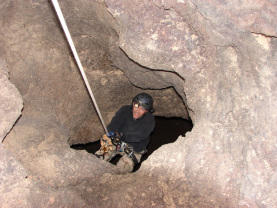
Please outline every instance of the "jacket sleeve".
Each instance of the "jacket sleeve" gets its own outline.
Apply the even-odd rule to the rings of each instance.
[[[107,127],[108,131],[111,132],[118,132],[121,126],[123,125],[124,121],[124,112],[126,111],[125,107],[123,107],[118,110],[113,118],[110,123]]]

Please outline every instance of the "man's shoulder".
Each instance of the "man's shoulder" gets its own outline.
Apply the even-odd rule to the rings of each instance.
[[[151,114],[153,113],[147,113],[145,117],[146,119],[152,122],[155,122],[155,117]]]

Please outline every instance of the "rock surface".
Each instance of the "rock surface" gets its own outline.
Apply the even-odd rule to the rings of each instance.
[[[192,131],[171,144],[164,145],[152,154],[136,173],[118,176],[116,168],[83,151],[70,150],[70,144],[84,143],[98,140],[103,130],[77,68],[50,2],[40,0],[28,3],[8,0],[0,3],[0,41],[0,67],[5,72],[0,74],[1,103],[1,141],[5,136],[4,145],[0,145],[1,161],[1,207],[213,207],[277,207],[277,158],[276,124],[277,120],[277,79],[277,40],[277,3],[272,1],[254,1],[241,3],[236,1],[187,1],[179,0],[157,1],[148,0],[136,1],[118,0],[90,1],[86,0],[61,2],[61,7],[89,80],[91,84],[105,121],[108,123],[119,106],[130,103],[130,99],[137,93],[145,90],[154,96],[157,116],[174,116],[192,119],[194,126]],[[25,105],[21,118],[16,122],[22,108],[22,98]],[[16,88],[8,80],[7,71]],[[6,107],[3,112],[2,105]]]
[[[17,89],[9,80],[8,69],[5,61],[4,61],[0,59],[0,90],[1,88],[0,95],[0,101],[1,99],[0,108],[0,134],[1,142],[7,134],[11,129],[15,122],[21,114],[21,111],[23,107],[23,101],[18,90]]]

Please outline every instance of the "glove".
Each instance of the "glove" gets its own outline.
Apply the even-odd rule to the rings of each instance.
[[[112,138],[116,137],[117,135],[117,133],[112,132],[108,132],[110,133],[106,134],[107,137]]]
[[[109,133],[112,143],[116,148],[116,151],[121,152],[123,152],[126,145],[127,144],[122,141],[124,138],[122,133],[116,133],[110,132],[112,133]]]
[[[109,151],[113,151],[113,147],[111,139],[105,134],[100,138],[100,142],[101,148],[100,146],[99,152],[98,150],[96,154],[95,152],[95,154],[100,156],[105,154],[105,153]]]

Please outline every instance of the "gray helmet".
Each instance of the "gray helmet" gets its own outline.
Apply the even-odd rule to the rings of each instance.
[[[136,103],[134,104],[139,104],[139,106],[141,106],[151,113],[155,112],[154,111],[153,104],[153,100],[151,96],[149,94],[145,93],[141,93],[137,95],[133,98],[132,102]]]

